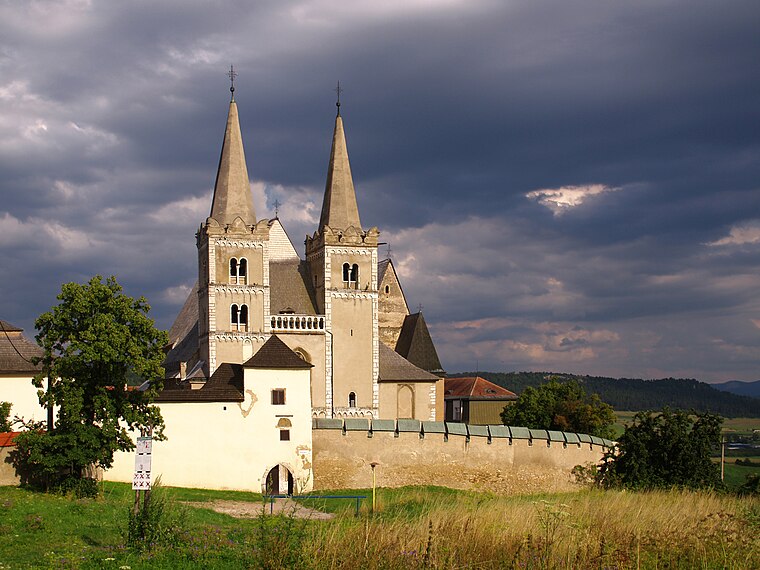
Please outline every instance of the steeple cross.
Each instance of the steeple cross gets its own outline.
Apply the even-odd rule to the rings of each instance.
[[[391,259],[392,250],[390,242],[387,245],[387,258],[390,259]]]
[[[337,113],[339,117],[340,114],[340,104],[341,106],[340,100],[340,96],[343,91],[345,91],[340,87],[340,83],[338,80],[337,85],[335,91],[337,95],[337,100],[336,104],[337,108]]]
[[[234,70],[233,66],[231,64],[229,72],[228,71],[227,76],[230,78],[231,84],[230,90],[231,94],[231,100],[234,100],[234,92],[235,90],[234,85],[234,81],[235,79],[238,75]]]
[[[273,204],[275,208],[275,218],[279,219],[278,218],[278,214],[279,208],[282,204],[276,199]]]

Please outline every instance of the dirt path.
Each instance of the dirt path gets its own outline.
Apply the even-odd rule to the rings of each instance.
[[[182,503],[193,507],[210,509],[237,518],[255,518],[263,514],[270,514],[270,503],[223,500],[215,500],[206,502],[184,502]],[[327,513],[306,507],[298,502],[287,499],[275,499],[272,510],[273,514],[281,514],[292,515],[298,518],[317,520],[330,520],[335,514]]]

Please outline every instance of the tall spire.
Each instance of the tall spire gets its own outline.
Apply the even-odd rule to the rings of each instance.
[[[238,215],[248,225],[254,225],[256,220],[246,163],[238,115],[237,105],[233,98],[230,104],[223,144],[216,180],[212,205],[210,216],[223,225],[230,224]]]
[[[344,132],[342,117],[338,114],[335,120],[335,126],[329,163],[324,198],[319,227],[329,226],[334,229],[344,230],[351,226],[361,230],[361,226],[352,177]]]

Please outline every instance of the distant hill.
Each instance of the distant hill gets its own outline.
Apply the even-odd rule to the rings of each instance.
[[[536,386],[547,382],[550,376],[556,376],[566,380],[575,379],[585,386],[587,392],[599,394],[602,399],[618,410],[636,411],[660,408],[666,406],[677,408],[718,413],[726,417],[760,417],[760,399],[719,390],[709,384],[692,379],[680,379],[670,378],[655,380],[585,376],[571,374],[546,372],[515,372],[505,373],[483,372],[467,372],[448,375],[452,377],[477,375],[519,394],[526,386]]]
[[[739,395],[760,398],[760,380],[751,382],[737,381],[731,381],[720,383],[710,384],[715,388],[719,390]]]

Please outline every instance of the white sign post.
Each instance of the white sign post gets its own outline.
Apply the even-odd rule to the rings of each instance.
[[[149,491],[151,487],[151,467],[152,437],[138,437],[137,442],[135,460],[135,467],[132,486],[132,490],[143,491]]]

